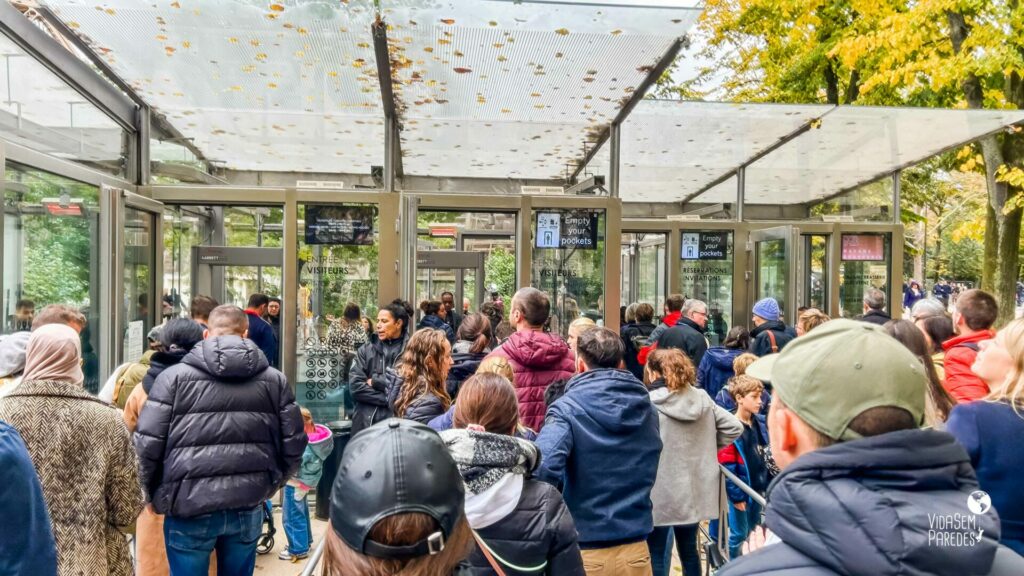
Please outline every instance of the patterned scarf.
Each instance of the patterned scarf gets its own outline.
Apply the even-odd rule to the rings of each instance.
[[[508,474],[526,475],[534,470],[539,460],[539,452],[535,445],[528,441],[511,436],[464,429],[451,429],[440,433],[455,461],[463,478],[467,493],[474,495],[479,494],[488,489]]]

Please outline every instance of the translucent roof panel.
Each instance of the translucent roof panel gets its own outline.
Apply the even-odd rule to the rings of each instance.
[[[0,35],[0,58],[3,69],[0,73],[0,93],[3,97],[0,103],[0,135],[11,141],[58,157],[107,165],[115,173],[120,171],[123,140],[120,126],[4,35]]]
[[[624,201],[645,202],[667,202],[680,201],[690,197],[712,182],[833,108],[826,105],[751,104],[658,100],[643,100],[632,112],[622,128],[620,195]],[[608,162],[606,154],[602,159],[604,166]],[[735,201],[735,191],[730,201]]]
[[[818,201],[918,162],[1011,124],[1024,121],[1024,110],[959,110],[916,108],[892,108],[841,106],[826,114],[819,129],[812,129],[748,167],[746,171],[745,201],[754,204],[803,204]],[[718,186],[694,199],[700,202],[724,202],[735,198],[735,189]]]
[[[566,164],[574,164],[582,158],[584,141],[592,140],[613,118],[676,39],[689,31],[700,11],[691,8],[647,7],[590,3],[457,0],[412,0],[401,7],[385,8],[397,96],[401,106],[403,161],[405,173],[440,176],[506,177],[514,174],[536,178],[563,178]],[[459,144],[463,153],[438,156],[423,149],[450,150]],[[468,121],[484,131],[467,140],[464,127]],[[514,123],[545,125],[551,132],[538,131],[537,127],[512,128]],[[488,159],[484,162],[464,163],[465,156]]]
[[[375,15],[370,1],[328,2],[258,2],[254,0],[207,0],[143,2],[136,0],[43,0],[72,29],[85,38],[123,80],[133,87],[157,112],[163,114],[206,155],[231,169],[330,172],[368,172],[371,165],[382,165],[384,154],[382,108],[370,27]]]

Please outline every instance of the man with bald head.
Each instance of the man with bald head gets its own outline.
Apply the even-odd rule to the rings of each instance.
[[[525,287],[516,292],[512,299],[509,320],[516,330],[504,343],[493,351],[490,355],[506,358],[512,366],[521,419],[525,425],[539,432],[544,422],[546,408],[544,393],[549,385],[558,380],[566,380],[574,374],[575,368],[572,352],[564,341],[556,335],[545,333],[543,327],[550,315],[550,300],[544,292],[532,287]]]
[[[135,442],[140,461],[140,475],[148,500],[157,513],[165,514],[165,536],[171,573],[205,575],[214,548],[223,574],[253,574],[256,540],[262,521],[262,504],[297,472],[307,441],[299,408],[284,375],[270,366],[267,359],[256,344],[247,338],[249,320],[245,311],[235,306],[222,304],[211,311],[204,339],[178,364],[159,374],[137,424]]]

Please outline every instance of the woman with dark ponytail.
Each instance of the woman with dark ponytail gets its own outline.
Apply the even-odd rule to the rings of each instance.
[[[450,345],[454,345],[455,341],[455,335],[451,327],[446,321],[447,310],[439,300],[424,300],[420,305],[420,309],[423,314],[422,319],[416,327],[417,331],[429,328],[443,331]]]
[[[446,387],[448,394],[454,401],[463,382],[475,373],[481,362],[490,351],[490,345],[492,338],[492,329],[488,318],[479,312],[465,316],[459,327],[456,342],[452,350],[452,358],[453,364],[447,378]]]

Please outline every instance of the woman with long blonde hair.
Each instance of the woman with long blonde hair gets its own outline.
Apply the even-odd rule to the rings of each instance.
[[[1024,554],[1024,501],[1020,497],[1019,474],[1024,468],[1024,448],[1018,440],[1024,436],[1024,319],[1017,319],[1005,326],[993,339],[980,342],[978,354],[971,370],[989,386],[990,394],[981,400],[959,404],[954,407],[947,422],[947,430],[966,448],[977,475],[980,488],[990,496],[992,505],[998,512],[1002,527],[1001,543],[1009,547],[1019,554]]]
[[[428,328],[416,332],[410,339],[403,354],[397,373],[389,374],[388,391],[388,398],[395,416],[412,420],[426,424],[436,417],[445,413],[451,405],[451,399],[446,390],[446,380],[452,365],[451,348],[445,333],[439,330]]]

